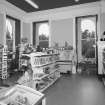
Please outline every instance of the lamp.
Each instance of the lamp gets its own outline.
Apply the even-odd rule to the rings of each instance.
[[[25,0],[25,1],[35,8],[37,8],[38,10],[39,6],[31,0]]]

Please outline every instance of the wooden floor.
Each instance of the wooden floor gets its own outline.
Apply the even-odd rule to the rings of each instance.
[[[44,92],[47,98],[46,101],[47,101],[46,104],[49,105],[105,105],[105,88],[102,82],[98,80],[96,76],[84,75],[63,75],[54,85]]]

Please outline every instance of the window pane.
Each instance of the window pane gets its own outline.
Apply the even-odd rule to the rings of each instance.
[[[40,24],[38,30],[39,42],[39,46],[43,48],[48,48],[49,46],[49,27],[48,22],[44,22],[46,23],[38,23]]]
[[[13,40],[7,40],[6,43],[8,46],[9,51],[11,51],[12,53],[13,49]]]
[[[43,48],[48,48],[49,46],[49,41],[43,41],[45,40],[41,41],[40,40],[39,45]]]
[[[81,22],[81,27],[82,35],[82,39],[91,38],[95,38],[96,33],[95,35],[96,27],[95,22],[91,19],[83,19]]]
[[[14,38],[13,37],[13,36],[15,32],[15,21],[9,18],[7,18],[6,21],[6,43],[8,47],[8,50],[12,52],[13,52],[13,48],[14,44],[13,46],[14,42],[13,44],[14,41],[12,41],[16,39]]]
[[[45,35],[44,36],[43,34],[39,36],[39,41],[42,40],[49,40],[49,37]]]
[[[88,40],[82,40],[82,56],[86,58],[95,58],[95,39],[92,39]]]
[[[89,30],[84,30],[86,31],[82,32],[82,39],[93,38],[95,38],[95,34],[96,36],[95,31],[89,32]]]

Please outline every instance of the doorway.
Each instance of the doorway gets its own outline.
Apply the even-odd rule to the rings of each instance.
[[[87,16],[77,17],[76,20],[76,42],[77,58],[77,71],[84,73],[93,74],[97,74],[98,69],[97,68],[97,15],[93,15],[95,16]]]

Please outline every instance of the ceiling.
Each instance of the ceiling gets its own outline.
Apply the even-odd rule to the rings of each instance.
[[[101,0],[79,0],[79,2],[75,2],[75,0],[31,0],[36,3],[39,7],[40,8],[36,9],[29,4],[24,0],[5,0],[8,1],[10,3],[23,10],[26,12],[32,12],[44,10],[52,9],[57,8],[70,6],[80,4],[94,2],[99,1]]]

